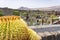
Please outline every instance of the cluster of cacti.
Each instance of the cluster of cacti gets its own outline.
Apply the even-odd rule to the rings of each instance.
[[[35,32],[28,28],[27,24],[22,20],[24,19],[22,19],[18,16],[2,16],[4,17],[0,17],[0,40],[40,40],[38,36]]]

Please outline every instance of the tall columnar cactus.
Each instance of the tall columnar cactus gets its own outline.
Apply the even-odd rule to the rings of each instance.
[[[37,32],[35,32],[29,28],[28,28],[27,24],[22,20],[24,19],[22,19],[18,16],[3,16],[1,17],[0,18],[0,40],[40,40],[39,36],[35,33]]]

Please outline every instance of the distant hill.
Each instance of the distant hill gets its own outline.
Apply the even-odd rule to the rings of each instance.
[[[19,10],[30,10],[30,8],[24,7],[20,7]]]
[[[60,11],[60,6],[51,6],[53,7],[49,7],[37,8],[30,8],[24,7],[20,7],[19,10],[38,10],[49,11],[55,10],[56,11]]]
[[[60,6],[53,6],[51,7],[39,8],[39,10],[50,11],[55,10],[56,11],[60,11]]]
[[[31,8],[25,7],[21,7],[17,9],[7,8],[9,7],[1,8],[0,6],[0,11],[4,12],[3,13],[3,15],[13,15],[13,11],[16,10],[20,11],[23,10],[32,10],[30,11],[35,10],[39,10],[46,11],[50,11],[54,10],[57,11],[57,14],[60,14],[60,6],[51,6],[53,7],[49,7],[39,8]]]
[[[13,9],[7,7],[3,8],[0,7],[0,11],[4,12],[3,13],[3,15],[12,15],[12,13]]]

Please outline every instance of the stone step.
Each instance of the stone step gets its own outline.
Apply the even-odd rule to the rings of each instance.
[[[43,32],[37,34],[41,37],[41,40],[60,40],[60,31],[55,31],[57,32]]]

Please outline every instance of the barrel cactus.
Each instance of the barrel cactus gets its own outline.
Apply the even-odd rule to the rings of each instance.
[[[32,30],[33,29],[28,28],[28,27],[24,20],[18,16],[3,16],[1,17],[0,18],[0,40],[40,40],[40,37],[36,34],[37,33]]]

